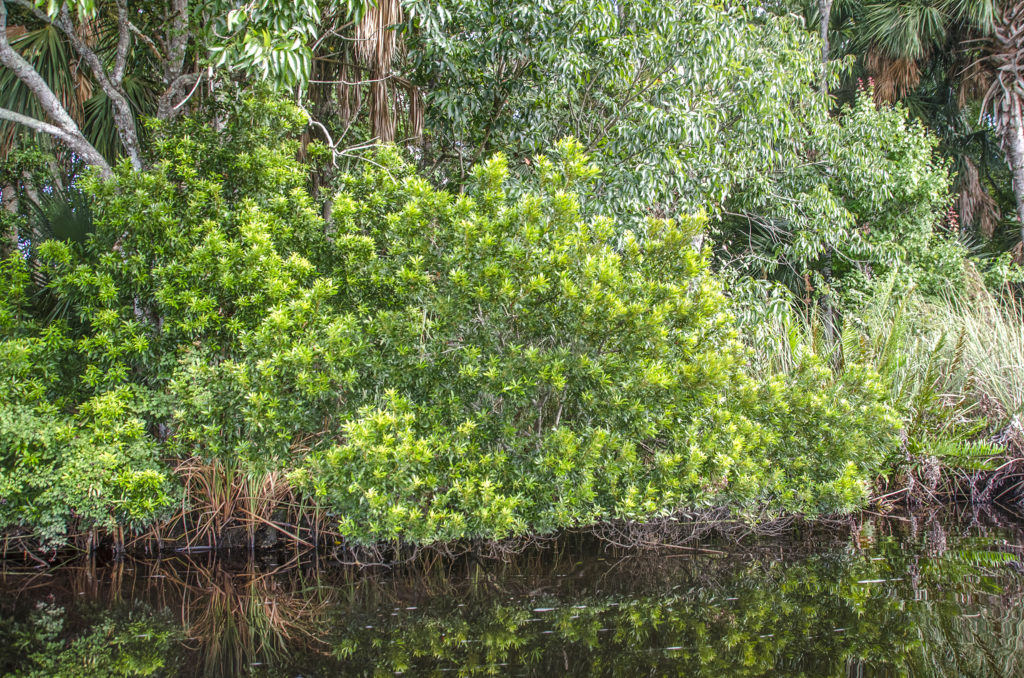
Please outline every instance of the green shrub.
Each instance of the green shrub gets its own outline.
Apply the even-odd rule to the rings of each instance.
[[[156,443],[147,435],[145,422],[130,410],[131,396],[128,387],[114,389],[78,404],[75,413],[67,413],[65,400],[56,395],[67,387],[62,375],[73,349],[66,327],[57,321],[40,328],[25,312],[28,270],[24,260],[16,254],[0,265],[0,289],[3,300],[0,310],[0,460],[0,525],[28,527],[42,541],[59,541],[72,526],[112,528],[119,524],[137,527],[150,522],[171,504],[171,488],[166,470],[158,461]]]
[[[808,356],[790,378],[753,379],[719,280],[709,271],[709,252],[693,248],[702,218],[650,219],[640,231],[625,230],[610,217],[582,218],[580,199],[599,172],[574,141],[560,143],[553,158],[535,160],[537,191],[511,199],[504,190],[508,172],[501,155],[475,169],[468,193],[457,196],[430,186],[392,149],[381,150],[359,175],[342,178],[328,225],[305,189],[294,145],[265,130],[293,131],[290,114],[268,122],[243,101],[219,135],[192,121],[157,131],[160,161],[144,173],[121,165],[109,181],[85,181],[94,224],[84,243],[51,240],[36,247],[51,307],[64,309],[62,320],[44,319],[21,294],[29,286],[27,266],[16,255],[5,267],[6,300],[0,315],[8,390],[0,414],[5,443],[2,519],[57,537],[73,517],[93,526],[142,525],[157,518],[173,497],[160,457],[197,457],[239,473],[285,471],[302,497],[316,501],[354,541],[497,538],[616,518],[636,520],[722,505],[746,512],[832,512],[857,507],[893,438],[894,425],[871,375],[851,372],[838,379]]]
[[[904,107],[877,106],[869,91],[863,91],[836,116],[826,116],[794,134],[797,161],[739,187],[726,206],[719,252],[722,262],[748,275],[773,279],[786,285],[797,298],[812,298],[824,292],[839,311],[852,307],[870,291],[875,281],[895,273],[903,291],[915,287],[930,295],[964,285],[963,262],[969,252],[945,224],[951,198],[948,163],[937,154],[939,139],[910,117]]]
[[[611,218],[581,219],[576,195],[560,189],[597,174],[572,141],[558,147],[559,163],[539,159],[543,190],[511,201],[502,192],[507,170],[501,156],[476,169],[474,185],[467,195],[457,197],[435,190],[385,155],[361,176],[348,178],[334,207],[340,233],[348,237],[372,236],[375,254],[362,281],[371,296],[360,326],[367,348],[351,393],[364,405],[344,427],[340,443],[314,451],[292,478],[340,516],[342,532],[358,540],[498,537],[614,518],[643,519],[684,509],[715,506],[812,512],[847,510],[864,501],[867,479],[893,441],[894,421],[881,402],[881,389],[869,375],[849,373],[839,382],[810,356],[791,381],[754,382],[745,373],[745,359],[720,285],[708,269],[707,254],[690,246],[703,224],[700,219],[650,220],[644,233],[621,232]]]

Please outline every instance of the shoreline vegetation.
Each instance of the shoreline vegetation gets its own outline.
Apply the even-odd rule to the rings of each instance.
[[[203,553],[258,556],[276,553],[317,554],[347,565],[389,568],[432,557],[449,559],[467,555],[502,560],[528,549],[542,548],[573,535],[615,548],[637,551],[676,550],[692,554],[719,553],[721,543],[739,546],[752,538],[769,538],[819,530],[845,530],[863,515],[898,516],[907,511],[951,509],[1000,513],[1010,517],[1020,517],[1021,490],[1024,474],[1011,468],[1024,463],[1024,457],[997,458],[998,467],[986,469],[939,468],[939,479],[907,475],[907,486],[892,491],[891,485],[884,487],[861,508],[849,514],[810,516],[792,514],[776,516],[738,516],[728,507],[676,514],[640,522],[613,520],[582,526],[556,528],[553,532],[492,539],[465,539],[419,544],[397,540],[364,544],[349,542],[318,509],[285,500],[276,503],[270,516],[254,514],[246,508],[206,505],[193,501],[188,510],[132,534],[119,527],[111,531],[68,532],[60,544],[44,544],[32,535],[9,530],[1,537],[0,562],[51,567],[81,556],[152,558]],[[239,492],[232,499],[241,506],[251,505],[253,498]]]
[[[313,208],[289,143],[232,156],[226,149],[249,132],[202,138],[202,126],[188,121],[158,144],[167,157],[146,174],[120,167],[111,179],[83,179],[90,206],[88,233],[82,240],[48,238],[3,263],[4,441],[20,460],[5,474],[0,513],[9,526],[2,551],[45,563],[61,549],[131,551],[345,547],[363,561],[386,561],[411,548],[461,549],[468,543],[512,544],[566,528],[589,528],[618,546],[641,546],[654,535],[697,533],[769,530],[788,519],[842,514],[869,504],[970,502],[1019,504],[1024,486],[1019,419],[1024,332],[1019,306],[993,296],[967,262],[963,294],[923,297],[889,278],[830,341],[818,311],[751,309],[751,298],[730,298],[711,266],[711,251],[691,244],[706,227],[704,219],[648,220],[642,237],[602,216],[585,217],[580,197],[602,172],[573,140],[560,143],[553,158],[537,157],[537,187],[510,196],[504,157],[479,166],[465,195],[432,188],[387,147],[360,173],[342,177],[329,230]],[[741,327],[736,317],[761,313]]]
[[[0,528],[4,555],[47,565],[61,552],[324,548],[383,563],[421,549],[498,551],[566,530],[589,530],[617,546],[700,548],[700,536],[781,529],[788,522],[963,501],[1021,511],[1024,506],[1024,276],[1008,175],[972,173],[947,136],[845,61],[830,62],[816,34],[795,14],[668,0],[625,10],[620,3],[515,4],[516,12],[470,1],[448,16],[443,3],[352,3],[320,10],[314,0],[226,12],[217,22],[180,12],[163,39],[138,38],[165,29],[146,12],[130,25],[121,3],[74,2],[55,15],[29,4],[0,1]],[[104,99],[70,103],[79,72]],[[81,44],[81,23],[95,20],[109,40]],[[63,128],[2,112],[43,110]],[[89,64],[88,73],[59,58],[66,47]]]

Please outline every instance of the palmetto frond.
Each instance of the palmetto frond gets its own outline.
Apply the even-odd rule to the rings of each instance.
[[[857,33],[863,49],[876,51],[889,60],[919,60],[927,57],[933,50],[945,46],[950,39],[960,39],[968,32],[975,36],[990,34],[998,19],[1001,4],[996,0],[879,0],[864,4],[857,17]]]
[[[26,31],[10,40],[11,44],[37,71],[49,85],[65,108],[73,117],[81,115],[83,102],[82,95],[91,94],[91,83],[77,67],[70,50],[55,27],[47,26],[39,29]],[[24,84],[9,69],[0,69],[0,106],[36,119],[46,118],[41,105]],[[32,134],[30,130],[10,122],[0,121],[0,155],[5,155],[20,135],[26,134],[38,137],[37,142],[48,143],[50,138]]]
[[[985,46],[985,60],[991,79],[982,104],[982,110],[991,113],[993,121],[997,129],[1003,129],[1009,121],[1008,116],[1012,108],[1012,98],[1024,96],[1024,2],[1015,2],[1003,9],[1001,18]]]
[[[65,189],[57,189],[39,194],[37,202],[32,204],[30,211],[28,239],[33,250],[40,244],[48,240],[59,240],[83,244],[88,235],[95,231],[91,206],[86,197],[80,190],[72,187]]]
[[[871,3],[865,7],[862,22],[862,39],[868,47],[872,48],[888,59],[918,60],[925,57],[934,46],[945,41],[948,27],[948,16],[943,10],[944,2],[931,2],[919,0],[910,2],[890,1]]]
[[[875,91],[876,99],[880,101],[893,102],[904,97],[914,89],[920,83],[920,69],[916,60],[907,58],[889,58],[876,51],[871,51],[867,53],[866,64],[868,69],[875,74]]]

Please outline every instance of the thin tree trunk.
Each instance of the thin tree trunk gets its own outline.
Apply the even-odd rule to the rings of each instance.
[[[1020,227],[1022,242],[1024,242],[1024,122],[1021,97],[1015,94],[1010,97],[1008,116],[1003,129],[1003,143],[1005,155],[1012,174],[1012,185],[1015,197],[1017,217]]]
[[[104,92],[110,100],[115,124],[120,139],[133,168],[142,169],[141,149],[136,128],[136,117],[122,85],[125,66],[131,45],[127,6],[123,0],[118,1],[118,30],[119,34],[115,64],[112,72],[108,72],[99,58],[76,31],[67,6],[63,7],[53,24],[65,34],[74,49],[88,67]]]
[[[833,0],[819,0],[820,26],[820,37],[822,45],[821,58],[821,74],[820,89],[823,96],[828,95],[828,68],[830,52],[829,33],[831,9]]]
[[[822,320],[827,341],[830,347],[830,361],[833,367],[837,369],[841,366],[842,359],[838,346],[838,333],[837,313],[831,295],[831,285],[833,274],[833,253],[830,245],[825,254],[822,274],[827,287],[821,298]],[[821,53],[820,61],[821,65],[820,92],[823,98],[829,95],[828,78],[830,49],[829,38],[829,33],[831,10],[833,0],[819,0]]]
[[[0,190],[0,198],[3,210],[12,215],[16,214],[19,206],[17,192],[17,187],[13,184],[5,184]],[[11,230],[7,235],[4,242],[0,246],[0,252],[5,257],[16,250],[18,246],[18,240],[19,234],[16,226],[12,222]]]
[[[833,275],[833,253],[830,246],[825,256],[822,274],[827,286],[821,298],[822,322],[826,339],[829,345],[829,361],[832,367],[837,370],[842,366],[843,358],[839,344],[839,314],[833,301],[831,286]]]

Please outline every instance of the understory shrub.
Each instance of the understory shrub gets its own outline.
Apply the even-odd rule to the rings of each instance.
[[[837,377],[810,354],[790,374],[753,378],[720,282],[709,270],[709,251],[694,248],[702,218],[650,219],[641,229],[625,230],[611,217],[582,218],[579,194],[600,173],[573,141],[534,161],[538,190],[512,199],[503,190],[509,172],[501,155],[476,168],[465,195],[435,189],[389,148],[379,152],[361,173],[342,178],[328,224],[310,195],[292,138],[303,120],[286,106],[263,108],[242,103],[218,133],[192,120],[154,131],[159,162],[143,173],[121,165],[111,180],[88,179],[93,228],[83,243],[53,240],[34,246],[36,276],[17,253],[3,265],[2,362],[0,520],[56,539],[74,518],[83,526],[141,525],[159,518],[176,494],[161,458],[194,457],[245,471],[282,473],[354,542],[497,538],[616,518],[635,520],[726,505],[744,514],[848,511],[862,503],[887,451],[894,448],[896,424],[870,371],[850,369]],[[35,278],[56,314],[42,315],[27,296]]]
[[[146,432],[146,422],[133,410],[130,386],[117,387],[70,406],[59,394],[68,382],[62,377],[74,348],[64,323],[53,322],[41,327],[27,315],[28,270],[25,261],[17,254],[0,263],[0,430],[0,525],[28,527],[42,541],[60,541],[73,526],[111,528],[120,525],[137,528],[149,523],[171,504],[173,489],[167,471],[158,460],[156,443]]]
[[[997,468],[1016,481],[1015,461],[1024,447],[1020,418],[1024,408],[1024,335],[1020,302],[1009,295],[997,296],[983,283],[983,275],[969,262],[964,262],[964,288],[954,287],[941,295],[907,285],[907,281],[893,276],[878,281],[861,305],[848,307],[838,341],[829,340],[821,315],[799,313],[797,302],[777,287],[767,286],[781,303],[771,307],[756,299],[767,297],[753,282],[739,292],[738,306],[754,328],[743,336],[751,345],[759,375],[795,375],[804,356],[811,354],[834,365],[839,379],[852,370],[860,377],[865,367],[883,388],[887,402],[899,421],[901,442],[885,465],[893,476],[903,476],[903,492],[913,487],[913,476],[921,476],[928,491],[954,489],[964,477],[968,485],[979,477],[996,478]],[[961,479],[939,487],[942,474]]]

